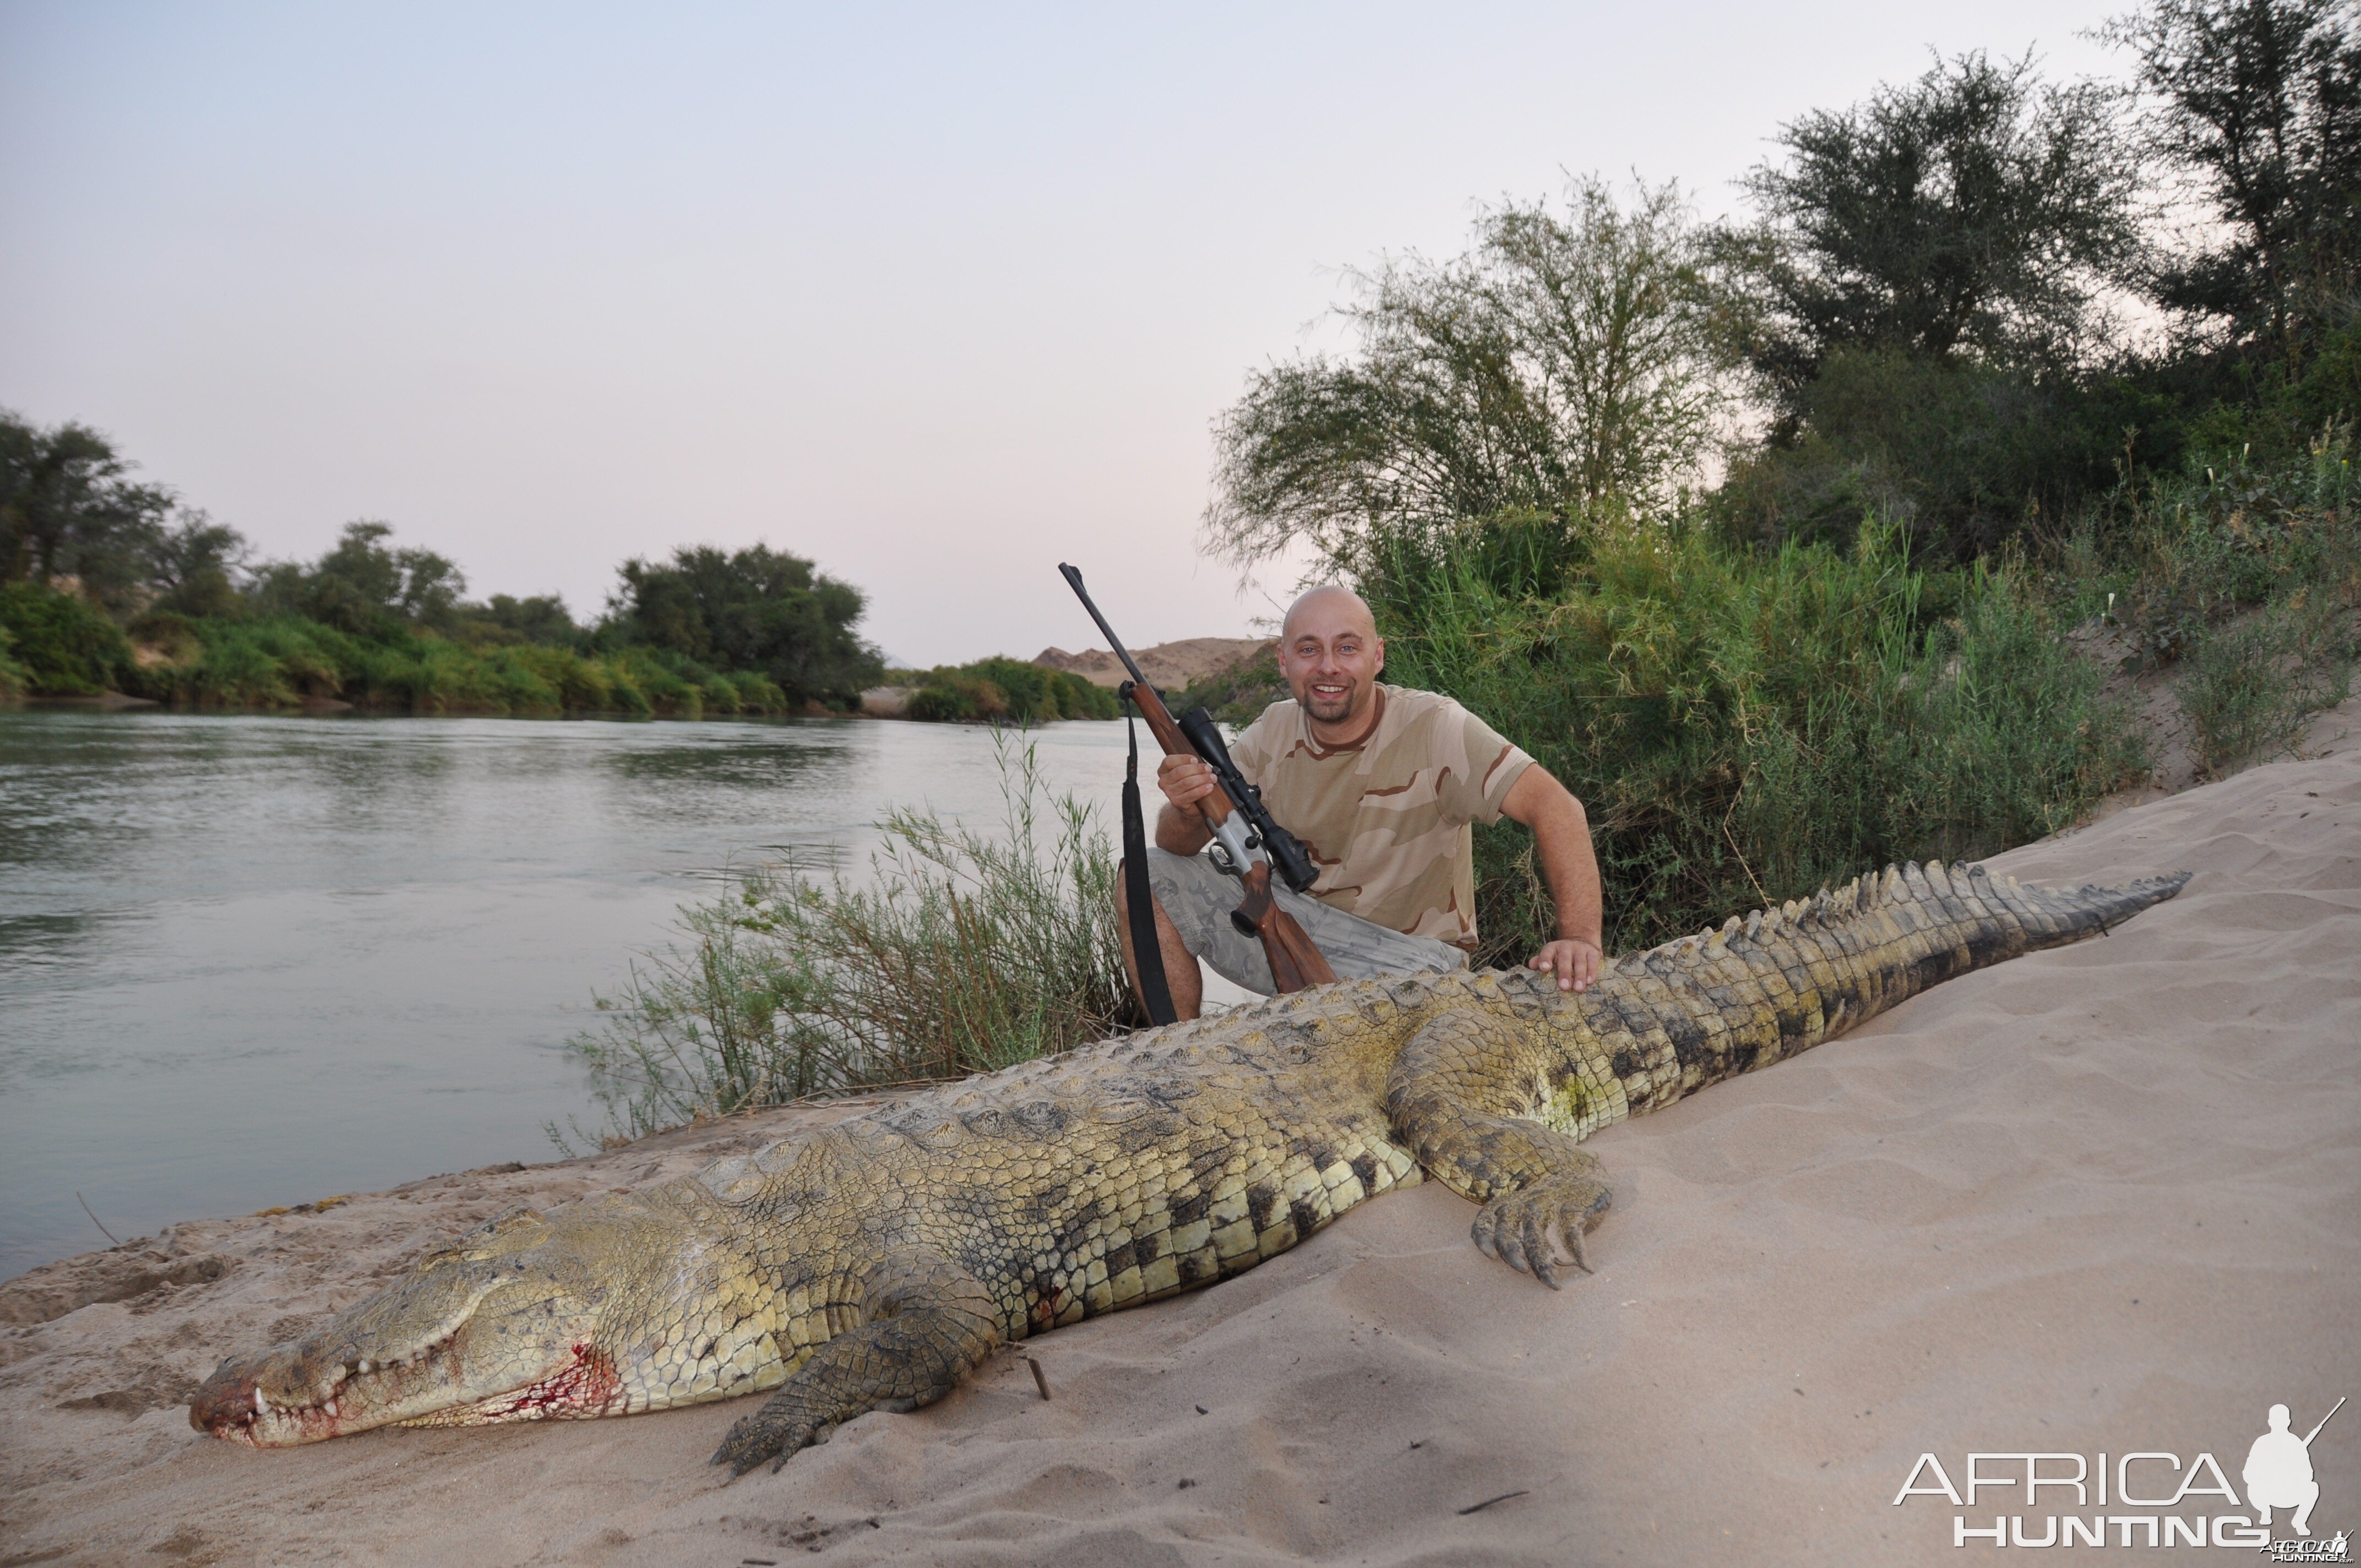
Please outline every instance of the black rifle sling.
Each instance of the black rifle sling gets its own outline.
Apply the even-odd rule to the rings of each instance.
[[[1144,1005],[1152,1023],[1161,1026],[1177,1021],[1162,959],[1147,862],[1148,847],[1137,774],[1138,756],[1135,721],[1126,699],[1126,721],[1129,742],[1126,781],[1121,794],[1126,911],[1133,938],[1133,951]]]

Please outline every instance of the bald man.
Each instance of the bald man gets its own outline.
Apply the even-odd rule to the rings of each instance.
[[[1279,822],[1302,841],[1320,873],[1308,897],[1272,883],[1278,900],[1302,926],[1341,979],[1464,967],[1477,944],[1471,823],[1508,817],[1530,827],[1558,916],[1558,936],[1528,960],[1569,991],[1586,990],[1602,961],[1600,883],[1582,804],[1528,755],[1447,696],[1380,684],[1385,651],[1366,602],[1345,587],[1323,585],[1302,595],[1288,611],[1277,652],[1292,699],[1273,704],[1231,746],[1234,760]],[[1195,806],[1216,787],[1210,769],[1195,756],[1166,756],[1157,777],[1165,798],[1148,856],[1159,944],[1178,1016],[1196,1018],[1202,1002],[1199,958],[1236,984],[1266,995],[1277,989],[1259,941],[1238,933],[1228,919],[1239,889],[1201,853],[1212,837]],[[1138,976],[1126,912],[1123,916],[1125,958],[1136,989]]]

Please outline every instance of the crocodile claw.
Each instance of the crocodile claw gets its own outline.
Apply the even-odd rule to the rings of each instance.
[[[1567,1265],[1589,1274],[1585,1234],[1607,1207],[1612,1194],[1604,1183],[1587,1174],[1578,1173],[1547,1178],[1494,1199],[1479,1209],[1470,1233],[1478,1250],[1560,1289]]]
[[[775,1474],[795,1453],[826,1441],[830,1430],[799,1418],[779,1419],[766,1410],[741,1419],[731,1429],[708,1463],[730,1466],[733,1481],[769,1460]]]

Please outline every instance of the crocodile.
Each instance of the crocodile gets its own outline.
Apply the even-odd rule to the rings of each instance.
[[[635,1413],[771,1390],[772,1398],[732,1427],[713,1460],[737,1473],[787,1457],[867,1410],[906,1411],[939,1399],[1005,1343],[1235,1275],[1292,1246],[1368,1198],[1432,1177],[1476,1204],[1472,1238],[1482,1253],[1556,1288],[1589,1266],[1585,1237],[1609,1206],[1609,1184],[1582,1140],[1601,1128],[1817,1045],[1941,981],[2020,954],[2084,939],[2179,892],[2188,874],[2056,891],[1938,862],[1903,865],[1609,963],[1578,993],[1529,970],[1435,972],[1336,982],[1209,1018],[1134,1034],[937,1090],[653,1187],[496,1217],[302,1340],[225,1362],[191,1400],[196,1429],[256,1447],[291,1446],[389,1424],[435,1427]]]

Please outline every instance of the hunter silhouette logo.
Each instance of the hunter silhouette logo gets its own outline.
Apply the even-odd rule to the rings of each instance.
[[[2290,1431],[2290,1411],[2285,1404],[2273,1404],[2268,1413],[2268,1431],[2254,1441],[2241,1475],[2259,1528],[2270,1529],[2273,1510],[2282,1508],[2293,1509],[2288,1527],[2296,1538],[2308,1538],[2310,1516],[2321,1492],[2312,1464],[2311,1444],[2345,1401],[2342,1397],[2325,1417],[2301,1439]]]
[[[1988,1543],[1994,1547],[2101,1546],[2245,1548],[2273,1562],[2350,1563],[2350,1540],[2343,1530],[2317,1539],[2309,1532],[2321,1491],[2313,1463],[2312,1445],[2346,1401],[2342,1397],[2308,1431],[2298,1435],[2286,1404],[2268,1407],[2266,1431],[2250,1443],[2240,1476],[2244,1497],[2213,1453],[2200,1453],[2185,1463],[2178,1453],[2150,1450],[2095,1453],[2029,1451],[1970,1453],[1962,1467],[1948,1471],[1936,1453],[1923,1453],[1892,1501],[1899,1508],[1917,1497],[1939,1497],[1960,1510],[1951,1519],[1954,1548]],[[1998,1490],[2022,1511],[1972,1517],[1990,1490]],[[2287,1510],[2290,1538],[2272,1538],[2277,1511]]]

